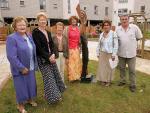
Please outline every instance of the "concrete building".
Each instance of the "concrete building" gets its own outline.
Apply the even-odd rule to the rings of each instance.
[[[18,15],[25,16],[29,21],[33,19],[35,19],[37,13],[41,11],[46,12],[48,16],[49,20],[49,21],[53,22],[54,21],[64,20],[68,19],[71,15],[77,15],[74,9],[76,9],[75,8],[79,2],[79,0],[0,0],[1,4],[2,15],[7,23],[11,23],[13,17],[18,16]]]
[[[150,4],[149,0],[114,0],[113,3],[114,1],[113,6],[113,19],[112,21],[114,26],[117,26],[119,22],[120,22],[119,17],[118,15],[122,14],[137,13],[141,13],[141,12],[145,13],[146,18],[150,18]],[[133,21],[131,18],[130,21]]]
[[[135,2],[135,6],[134,4],[135,8],[134,6],[134,12],[144,12],[146,17],[146,19],[147,17],[150,22],[150,1],[148,0],[134,0]]]
[[[111,0],[0,0],[1,4],[2,15],[7,23],[10,23],[15,16],[21,15],[26,17],[29,21],[33,19],[35,19],[37,13],[41,11],[42,11],[46,12],[51,23],[57,21],[61,21],[59,20],[66,21],[70,16],[74,15],[77,15],[76,11],[76,7],[79,2],[80,2],[81,9],[85,10],[87,13],[88,18],[91,23],[98,22],[99,22],[105,19],[106,18],[112,19],[112,10],[113,6],[112,5],[113,1]]]
[[[1,15],[1,8],[0,11],[0,27],[4,26],[3,25],[3,19]]]
[[[113,0],[80,0],[80,2],[81,8],[87,12],[88,20],[95,21],[103,21],[104,19],[108,19],[112,20],[112,13],[113,7],[112,3],[113,5]]]

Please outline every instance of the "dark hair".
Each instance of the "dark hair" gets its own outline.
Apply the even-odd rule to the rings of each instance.
[[[77,16],[71,16],[69,19],[69,24],[72,24],[72,20],[75,19],[78,23],[79,20]]]
[[[111,21],[107,20],[106,20],[104,21],[103,21],[102,25],[102,29],[104,27],[105,23],[109,24],[110,27],[111,25]]]

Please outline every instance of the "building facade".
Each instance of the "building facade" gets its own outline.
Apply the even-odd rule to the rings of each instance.
[[[119,19],[119,15],[125,14],[136,13],[144,13],[146,17],[146,18],[150,18],[150,4],[149,0],[114,0],[113,3],[114,1],[113,6],[113,17],[112,21],[114,26],[117,26],[118,25],[120,21]],[[133,20],[134,19],[130,19],[131,23]]]
[[[19,15],[22,16],[26,17],[29,21],[32,20],[33,20],[37,17],[36,16],[37,13],[42,11],[46,13],[49,19],[49,21],[56,21],[68,19],[71,15],[77,15],[74,9],[77,5],[79,2],[79,0],[0,0],[1,4],[2,16],[7,23],[10,23],[14,17]]]
[[[89,20],[101,20],[108,19],[112,20],[112,13],[113,7],[112,3],[113,5],[113,0],[80,0],[80,4],[82,9],[86,11],[87,15]]]
[[[0,11],[0,27],[4,26],[3,25],[3,19],[1,13],[1,8]]]
[[[30,20],[35,19],[37,13],[41,11],[43,11],[47,13],[48,17],[50,22],[63,20],[67,20],[70,16],[75,15],[77,16],[76,9],[77,4],[80,3],[81,9],[85,10],[87,14],[88,18],[88,20],[92,22],[96,21],[98,22],[103,20],[107,18],[112,19],[112,11],[113,7],[112,5],[113,1],[111,0],[0,0],[1,4],[2,16],[6,22],[10,23],[14,17],[19,15],[24,16],[30,21]]]

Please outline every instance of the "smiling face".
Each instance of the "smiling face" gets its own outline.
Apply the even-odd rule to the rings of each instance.
[[[121,16],[120,19],[121,24],[124,28],[125,27],[129,25],[129,17],[127,16]]]
[[[56,32],[57,34],[61,34],[62,36],[63,32],[64,27],[60,25],[57,25],[56,28]]]
[[[105,21],[102,26],[104,31],[105,32],[109,32],[111,29],[111,23],[109,21]]]
[[[77,20],[73,18],[71,21],[71,22],[73,26],[77,25]]]
[[[39,27],[46,27],[47,23],[47,18],[43,16],[39,17],[38,23]]]
[[[21,34],[25,34],[27,29],[27,26],[25,21],[23,20],[19,21],[18,21],[15,26],[15,30]]]

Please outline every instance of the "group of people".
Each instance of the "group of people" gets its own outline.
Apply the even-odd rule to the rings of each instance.
[[[46,29],[47,25],[47,19],[48,19],[46,14],[40,11],[37,16],[38,27],[33,30],[31,34],[27,32],[27,27],[28,23],[25,17],[21,16],[14,18],[12,25],[14,29],[14,33],[11,34],[7,37],[6,46],[7,57],[10,63],[14,86],[15,87],[17,103],[18,103],[17,108],[22,113],[28,113],[25,109],[25,104],[29,104],[32,106],[38,106],[34,99],[37,95],[37,89],[36,82],[35,71],[39,69],[42,75],[44,86],[44,97],[48,102],[49,104],[58,102],[62,100],[62,93],[66,90],[66,86],[64,82],[64,75],[65,61],[66,59],[68,78],[69,82],[72,82],[80,80],[81,74],[80,50],[80,36],[81,32],[77,25],[79,19],[75,16],[70,17],[69,22],[70,25],[64,30],[64,24],[61,22],[56,23],[56,33],[51,33]]]
[[[118,86],[122,86],[126,84],[127,84],[126,77],[126,65],[128,65],[129,75],[130,84],[129,82],[129,88],[131,92],[135,92],[136,90],[136,76],[135,69],[136,59],[137,41],[141,39],[142,39],[143,36],[141,31],[138,26],[129,23],[129,16],[127,15],[121,15],[120,18],[121,25],[117,27],[118,28],[114,31],[111,30],[111,22],[109,21],[104,21],[102,25],[103,31],[100,35],[98,44],[96,52],[98,57],[99,61],[97,72],[97,80],[100,81],[101,85],[106,86],[110,86],[112,81],[114,77],[114,71],[115,69],[111,67],[110,63],[110,59],[113,61],[119,59],[119,67],[118,65],[120,72],[120,81],[118,85]]]
[[[27,113],[25,108],[25,104],[29,104],[34,107],[38,104],[33,100],[37,95],[37,89],[36,82],[35,71],[39,69],[42,75],[44,86],[44,97],[48,102],[49,104],[58,102],[62,100],[62,94],[66,88],[64,77],[64,69],[66,63],[67,71],[67,75],[69,82],[79,81],[81,78],[82,69],[81,68],[82,66],[80,58],[80,51],[81,47],[80,42],[81,35],[83,35],[83,29],[86,23],[81,21],[80,30],[77,24],[79,20],[76,16],[71,16],[69,20],[69,26],[65,28],[63,23],[61,22],[56,23],[56,33],[51,33],[46,29],[47,25],[47,15],[41,11],[37,16],[38,27],[33,30],[31,34],[27,32],[27,27],[28,23],[25,17],[19,16],[14,19],[12,25],[15,32],[11,34],[7,37],[6,46],[7,57],[10,63],[14,86],[16,92],[17,106],[19,112],[23,113]],[[133,92],[136,88],[135,79],[135,72],[136,50],[136,40],[143,38],[140,30],[137,26],[133,24],[129,25],[129,16],[120,16],[121,25],[115,32],[111,30],[111,21],[104,21],[102,27],[103,31],[100,35],[99,41],[97,49],[97,56],[99,59],[99,65],[97,71],[97,80],[101,82],[102,85],[109,86],[113,79],[113,75],[114,69],[110,68],[109,59],[115,60],[118,54],[119,60],[120,74],[121,80],[119,86],[126,85],[125,76],[125,70],[126,64],[128,64],[130,81],[131,81],[130,88]]]

